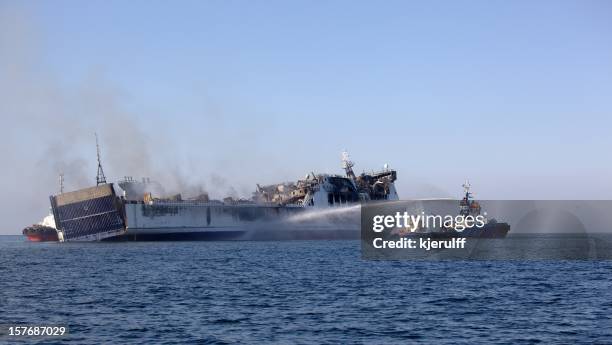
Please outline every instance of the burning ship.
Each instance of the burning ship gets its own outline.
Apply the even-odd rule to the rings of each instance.
[[[181,195],[165,196],[162,185],[146,178],[141,181],[127,177],[115,184],[106,182],[100,159],[98,146],[98,172],[95,186],[51,196],[50,200],[58,241],[137,240],[230,239],[246,240],[253,239],[278,239],[359,238],[359,204],[373,200],[399,200],[394,184],[398,174],[386,165],[382,171],[357,175],[353,170],[354,165],[345,151],[341,157],[345,175],[319,174],[310,173],[304,179],[294,182],[263,186],[258,185],[251,199],[234,199],[230,197],[220,200],[210,200],[206,192],[195,198],[183,199]]]

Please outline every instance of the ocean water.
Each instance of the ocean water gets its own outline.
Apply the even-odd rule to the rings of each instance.
[[[61,338],[24,338],[23,342],[89,344],[113,343],[160,344],[200,343],[208,344],[243,343],[331,344],[344,343],[382,344],[413,343],[455,344],[462,343],[612,343],[612,260],[467,261],[362,261],[359,241],[206,242],[40,243],[28,243],[20,236],[0,236],[0,324],[68,324],[70,334]],[[3,337],[0,342],[19,343],[16,339]]]

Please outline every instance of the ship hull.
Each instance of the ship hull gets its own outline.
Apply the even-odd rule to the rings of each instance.
[[[487,223],[484,227],[480,228],[472,228],[466,229],[462,232],[461,232],[460,236],[465,237],[488,238],[505,238],[510,230],[510,225],[507,223],[500,223],[497,222],[493,223]]]
[[[29,241],[34,242],[57,242],[58,238],[57,234],[53,235],[27,235],[26,237]]]
[[[104,241],[278,241],[307,240],[341,240],[350,239],[355,240],[359,239],[360,232],[356,229],[335,229],[331,230],[313,229],[292,230],[286,231],[278,229],[273,230],[227,229],[220,231],[212,231],[204,229],[178,232],[165,229],[161,229],[157,232],[138,233],[133,231],[123,235],[105,239]]]
[[[410,233],[410,236],[418,237],[441,238],[439,239],[456,237],[475,238],[505,238],[510,230],[510,225],[507,223],[502,223],[495,222],[486,224],[481,228],[469,228],[462,231],[458,231],[453,229],[443,229],[442,231],[422,232],[418,232]]]
[[[125,206],[126,222],[126,233],[116,239],[121,240],[271,240],[345,239],[358,239],[360,234],[359,221],[359,205],[349,205],[321,210],[307,208],[251,204],[245,205],[229,205],[205,203],[175,203],[149,204],[138,202],[126,202]]]
[[[28,227],[23,230],[23,234],[29,241],[36,242],[49,242],[58,241],[58,235],[56,229],[50,227],[39,225],[35,225]]]

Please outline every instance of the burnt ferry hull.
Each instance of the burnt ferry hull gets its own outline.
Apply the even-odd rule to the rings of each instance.
[[[106,183],[98,153],[98,173],[95,186],[65,193],[61,193],[50,197],[52,211],[60,241],[143,240],[253,240],[334,239],[359,238],[360,228],[359,210],[361,202],[399,200],[394,183],[397,178],[396,172],[385,165],[383,171],[355,174],[347,152],[342,153],[342,163],[345,175],[309,173],[305,178],[297,181],[257,187],[250,199],[227,197],[222,200],[211,200],[206,192],[184,199],[181,194],[167,194],[162,185],[145,177],[141,182],[127,176],[115,186],[111,183]]]
[[[62,201],[66,206],[58,206],[57,198],[52,200],[60,235],[60,241],[81,241],[102,240],[106,241],[221,240],[298,240],[321,239],[359,239],[359,204],[346,204],[324,209],[264,204],[227,204],[215,202],[184,201],[178,202],[151,202],[122,200],[111,193],[109,188],[100,188],[87,191],[88,196],[81,192],[68,199],[67,194]]]
[[[204,202],[157,203],[151,204],[140,202],[126,202],[124,206],[126,218],[126,233],[118,238],[125,240],[295,240],[322,239],[359,239],[359,205],[349,205],[322,210],[274,205],[249,204],[243,205],[228,205]]]
[[[289,231],[275,230],[236,230],[214,231],[195,231],[173,232],[166,232],[139,234],[129,233],[119,236],[104,239],[103,241],[281,241],[304,240],[358,240],[360,232],[354,229],[336,229],[334,230],[293,230]]]

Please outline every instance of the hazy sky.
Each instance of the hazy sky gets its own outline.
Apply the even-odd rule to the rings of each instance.
[[[230,193],[247,196],[256,184],[299,179],[311,171],[340,173],[340,150],[349,150],[358,170],[380,169],[385,162],[397,170],[400,197],[459,196],[462,182],[469,177],[477,197],[491,199],[612,199],[612,2],[608,1],[124,1],[0,1],[0,113],[3,131],[0,141],[3,167],[0,233],[19,233],[22,227],[40,220],[48,209],[48,195],[57,189],[57,173],[64,171],[69,189],[95,183],[94,130],[100,135],[106,172],[111,179],[126,175],[147,175],[180,188],[201,186],[215,195]]]

